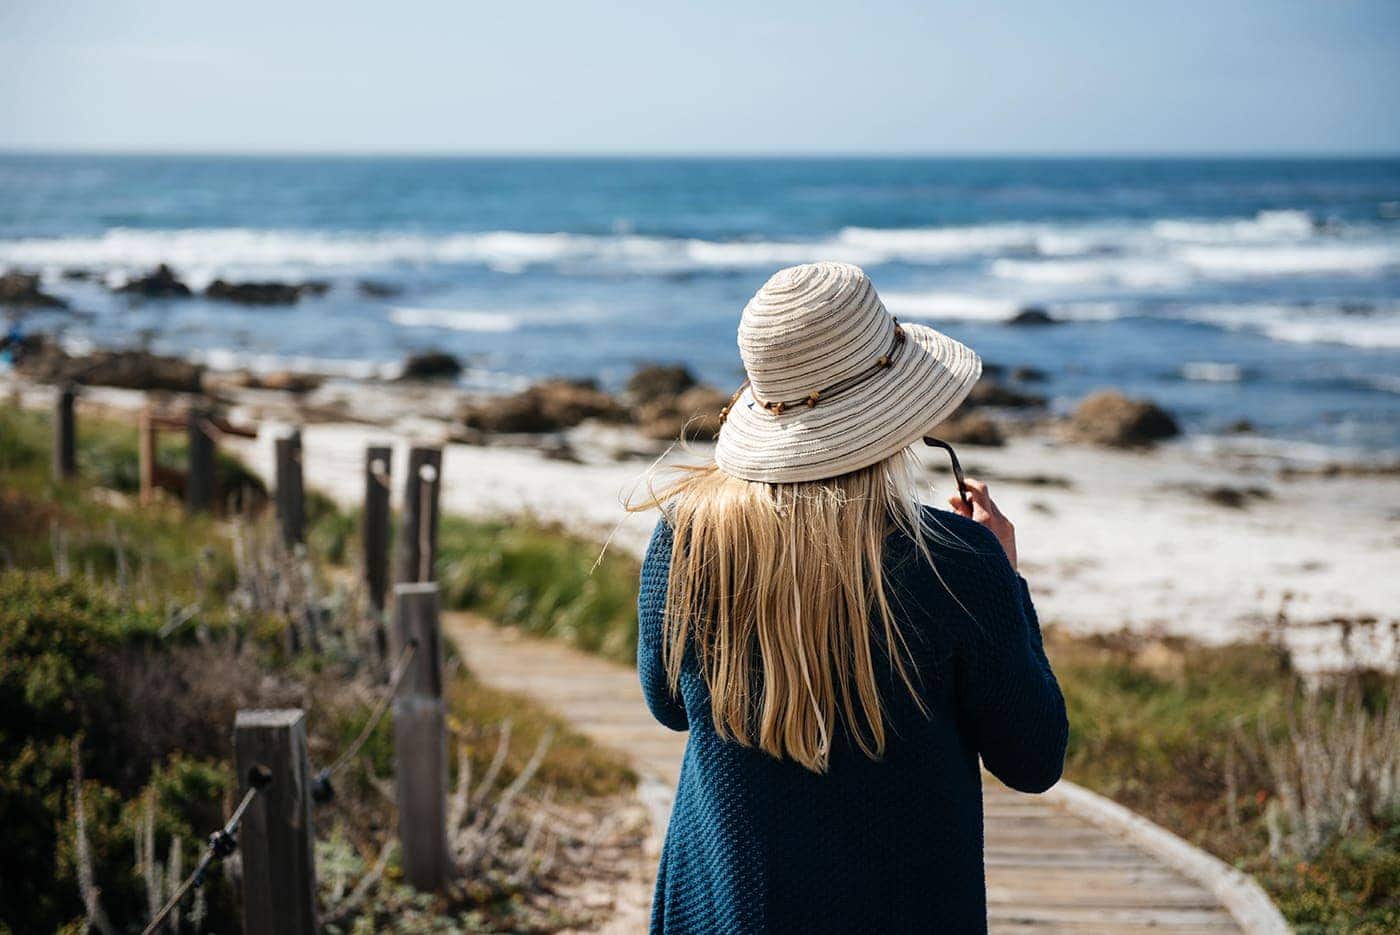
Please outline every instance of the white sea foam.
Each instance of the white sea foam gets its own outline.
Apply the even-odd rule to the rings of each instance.
[[[1316,274],[1367,275],[1382,273],[1400,265],[1400,246],[1392,244],[1342,243],[1327,244],[1211,247],[1192,247],[1176,250],[1176,256],[1198,273],[1213,278],[1259,277]]]
[[[1365,348],[1400,348],[1400,308],[1379,309],[1373,314],[1362,316],[1345,314],[1339,309],[1314,306],[1294,306],[1274,304],[1244,304],[1194,306],[1179,313],[1179,317],[1212,324],[1232,330],[1257,332],[1275,340],[1293,343],[1318,344],[1336,344]]]
[[[880,293],[888,310],[897,317],[909,319],[995,321],[1003,321],[1013,317],[1021,306],[1016,300],[963,294],[939,292],[917,293],[892,291]]]
[[[1306,239],[1315,233],[1313,218],[1305,211],[1291,210],[1262,211],[1252,219],[1226,219],[1194,220],[1164,219],[1151,224],[1151,232],[1158,238],[1169,241],[1214,244]]]
[[[391,322],[402,327],[423,328],[435,328],[471,332],[505,333],[515,330],[519,325],[518,317],[510,313],[431,308],[405,307],[393,307],[388,315]]]
[[[0,265],[58,270],[73,267],[94,268],[113,278],[167,261],[196,286],[218,275],[298,276],[323,271],[358,271],[397,265],[472,264],[517,274],[535,267],[639,273],[761,269],[820,259],[841,259],[869,266],[892,261],[935,265],[953,261],[987,259],[995,276],[1044,286],[1115,285],[1151,289],[1204,277],[1211,279],[1316,273],[1378,274],[1400,266],[1400,244],[1374,237],[1324,238],[1313,234],[1311,219],[1303,212],[1270,212],[1246,220],[1099,221],[1087,223],[1006,223],[901,229],[849,227],[821,240],[711,240],[640,235],[631,233],[591,234],[503,231],[426,234],[395,232],[358,233],[220,228],[174,230],[111,229],[101,235],[0,240]]]
[[[992,274],[1000,278],[1040,285],[1062,286],[1099,285],[1116,285],[1142,289],[1168,287],[1190,281],[1190,271],[1171,261],[1137,257],[1103,257],[1090,259],[1025,260],[999,259],[991,263]]]

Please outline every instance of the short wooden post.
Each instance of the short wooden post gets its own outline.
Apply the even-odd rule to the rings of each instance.
[[[260,763],[272,772],[272,784],[256,797],[244,815],[240,837],[243,873],[244,932],[272,935],[308,935],[317,931],[316,892],[310,781],[304,711],[298,709],[237,711],[234,738],[236,768],[245,793],[248,788],[249,770]]]
[[[191,407],[187,417],[187,428],[189,461],[185,492],[187,509],[191,512],[206,512],[212,509],[214,498],[214,486],[215,445],[211,429],[212,423],[209,411],[199,407]]]
[[[154,500],[156,455],[156,431],[151,408],[148,402],[140,411],[138,429],[139,501],[141,505],[149,505]]]
[[[301,432],[297,430],[275,440],[276,465],[276,487],[275,494],[278,519],[284,545],[289,549],[305,541],[305,518]]]
[[[402,583],[395,586],[393,642],[396,657],[406,645],[416,644],[415,655],[394,699],[394,731],[399,831],[404,876],[411,885],[422,891],[440,891],[451,878],[451,860],[447,837],[447,763],[437,585],[432,583]]]
[[[399,560],[397,574],[398,582],[425,582],[433,580],[438,526],[438,512],[442,450],[437,448],[414,446],[410,451],[404,490],[404,500],[398,549]]]
[[[365,465],[365,490],[363,512],[363,557],[365,581],[373,614],[377,649],[382,663],[388,654],[387,631],[384,618],[389,574],[388,550],[390,523],[391,448],[387,446],[371,446],[366,448]]]
[[[76,472],[75,403],[76,395],[73,385],[62,386],[57,397],[54,417],[53,454],[52,470],[54,479],[60,481],[71,479]]]

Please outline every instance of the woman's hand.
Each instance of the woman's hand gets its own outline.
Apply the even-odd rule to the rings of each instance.
[[[971,507],[964,503],[961,497],[955,494],[948,499],[954,512],[983,524],[994,534],[1001,544],[1013,569],[1017,567],[1017,553],[1014,527],[1010,520],[1002,513],[990,496],[988,488],[985,483],[969,477],[964,480]]]

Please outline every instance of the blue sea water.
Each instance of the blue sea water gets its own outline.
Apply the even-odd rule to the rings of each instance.
[[[500,159],[70,156],[0,154],[0,267],[41,270],[50,289],[70,299],[77,314],[32,314],[24,326],[62,332],[69,341],[112,346],[140,341],[222,365],[307,366],[351,374],[379,372],[412,351],[442,348],[466,360],[468,384],[505,387],[548,374],[590,375],[616,386],[642,360],[683,361],[721,387],[741,378],[733,332],[745,300],[776,268],[811,259],[842,259],[864,265],[895,315],[932,324],[977,348],[989,362],[1040,367],[1050,376],[1041,388],[1062,408],[1097,386],[1114,386],[1161,401],[1196,432],[1213,433],[1242,418],[1275,438],[1377,451],[1400,450],[1400,159]],[[251,308],[200,299],[134,302],[104,287],[162,261],[197,289],[214,278],[327,279],[331,291],[289,307]],[[1040,306],[1065,323],[1036,329],[1006,324],[1022,306]],[[366,297],[356,286],[364,278],[393,285],[394,296]],[[95,280],[64,279],[75,268],[93,272]]]

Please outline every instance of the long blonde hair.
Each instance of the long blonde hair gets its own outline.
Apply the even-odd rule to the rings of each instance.
[[[885,538],[897,527],[909,534],[932,566],[923,535],[915,486],[917,461],[907,449],[887,460],[832,479],[786,484],[750,482],[724,474],[712,464],[678,468],[679,477],[633,510],[659,506],[674,531],[663,634],[663,655],[671,692],[677,695],[683,658],[691,645],[710,693],[713,721],[717,734],[820,773],[827,770],[834,733],[841,725],[866,756],[880,758],[886,745],[886,710],[876,673],[874,633],[878,625],[893,670],[922,709],[912,658],[892,614],[882,566]]]

